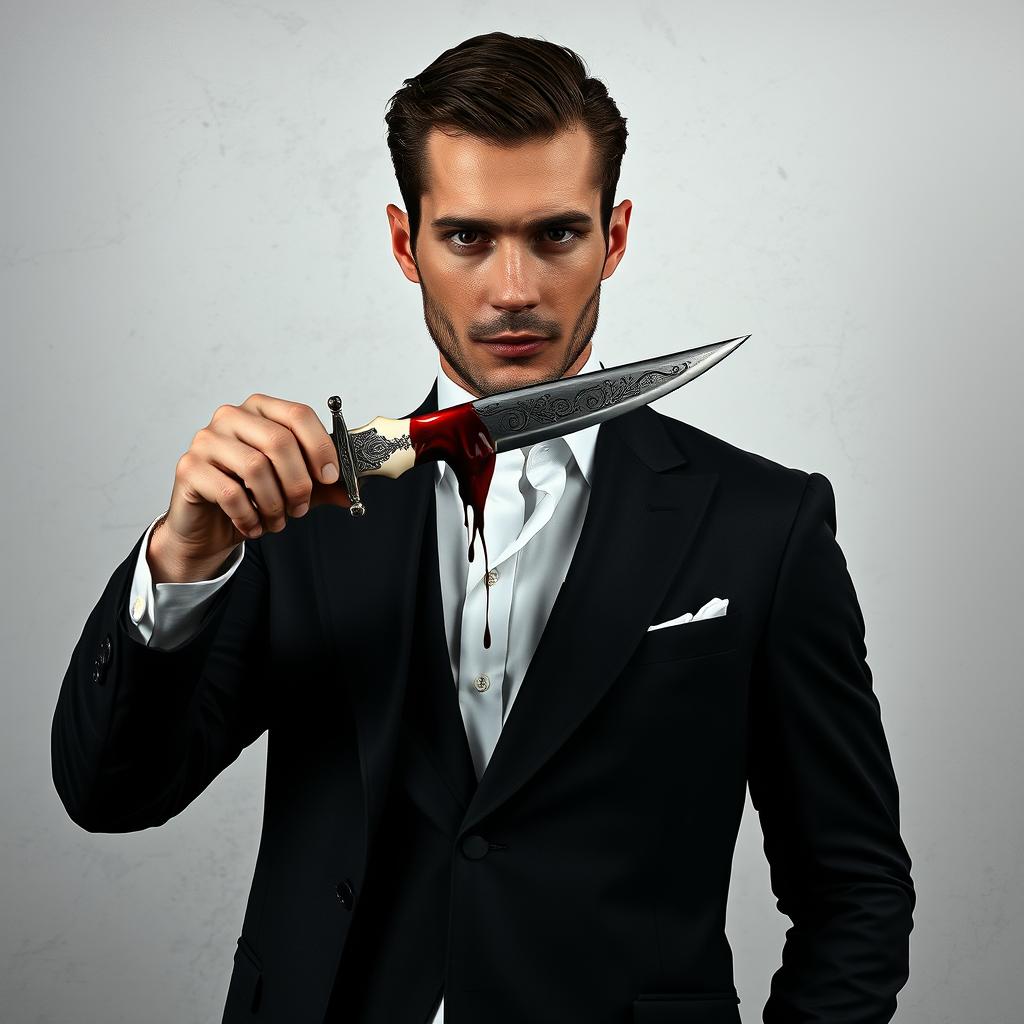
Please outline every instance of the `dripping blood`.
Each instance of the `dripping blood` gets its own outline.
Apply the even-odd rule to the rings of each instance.
[[[442,410],[414,417],[410,421],[410,436],[417,464],[443,459],[455,473],[460,497],[464,506],[464,525],[469,529],[469,507],[473,508],[473,531],[469,537],[468,559],[473,562],[475,537],[479,534],[484,553],[486,609],[485,620],[484,647],[489,649],[491,640],[489,626],[489,588],[486,584],[489,568],[484,528],[484,508],[495,465],[495,449],[485,425],[469,402]]]

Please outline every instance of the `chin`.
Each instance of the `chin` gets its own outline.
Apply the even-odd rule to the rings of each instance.
[[[493,393],[512,390],[533,384],[547,381],[553,379],[553,370],[549,367],[537,365],[529,365],[521,361],[519,363],[494,371],[487,375],[486,382],[489,392]]]

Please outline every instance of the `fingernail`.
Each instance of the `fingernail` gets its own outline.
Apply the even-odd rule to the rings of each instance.
[[[334,483],[338,478],[338,471],[334,464],[326,464],[321,471],[322,479],[328,483]]]

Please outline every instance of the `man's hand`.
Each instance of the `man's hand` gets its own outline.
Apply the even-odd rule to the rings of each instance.
[[[307,405],[254,393],[239,406],[220,405],[208,425],[196,433],[188,450],[178,459],[169,510],[151,534],[147,555],[154,582],[186,582],[209,578],[246,537],[255,538],[265,529],[280,533],[289,517],[303,516],[311,506],[330,503],[347,508],[350,504],[345,487],[338,485],[339,467],[333,442],[314,410]]]

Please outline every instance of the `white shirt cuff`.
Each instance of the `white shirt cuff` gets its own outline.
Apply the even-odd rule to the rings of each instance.
[[[166,650],[183,644],[198,632],[203,614],[215,594],[231,577],[244,557],[244,540],[231,556],[228,566],[221,575],[211,580],[180,583],[163,582],[154,584],[146,555],[152,530],[165,513],[161,513],[152,522],[146,531],[141,544],[129,596],[128,618],[135,626],[140,637],[151,648]]]

